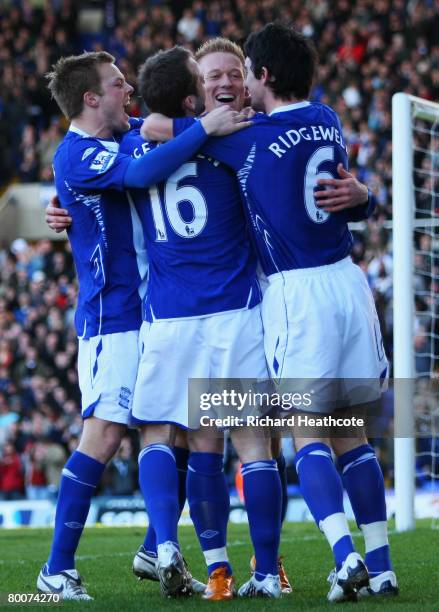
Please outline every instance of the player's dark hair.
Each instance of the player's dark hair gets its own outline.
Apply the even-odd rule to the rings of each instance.
[[[293,96],[298,99],[306,99],[309,95],[317,64],[317,55],[313,43],[302,34],[295,29],[278,22],[268,24],[260,30],[251,34],[248,38],[244,46],[245,55],[250,58],[253,72],[257,79],[261,78],[263,66],[267,69],[269,76],[268,84],[276,97],[283,98],[288,98]]]
[[[158,112],[171,117],[178,117],[183,115],[183,100],[190,95],[197,95],[198,91],[197,87],[198,83],[197,76],[190,71],[187,61],[193,56],[190,51],[180,46],[175,46],[167,51],[160,51],[151,57],[140,67],[138,79],[139,92],[150,112]],[[172,95],[169,93],[172,86]]]
[[[90,91],[100,95],[102,94],[101,83],[101,78],[98,69],[99,65],[107,63],[114,63],[115,59],[110,53],[103,52],[86,52],[80,55],[60,58],[53,66],[53,70],[45,75],[48,80],[48,88],[64,115],[70,120],[80,115],[83,110],[83,97],[86,92]]]

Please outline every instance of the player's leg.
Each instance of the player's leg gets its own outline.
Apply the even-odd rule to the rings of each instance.
[[[142,324],[139,339],[141,354],[133,401],[132,422],[142,428],[142,449],[139,455],[139,479],[150,521],[156,536],[158,562],[156,566],[163,594],[170,597],[192,592],[191,578],[179,549],[177,535],[177,525],[180,514],[178,490],[178,472],[174,450],[175,426],[186,428],[188,424],[187,394],[187,380],[199,374],[194,365],[198,362],[191,357],[193,351],[197,351],[195,321],[157,321]],[[172,384],[169,383],[169,372],[172,372]]]
[[[258,594],[276,598],[281,594],[278,573],[278,551],[280,531],[281,490],[276,461],[272,459],[269,433],[256,427],[238,427],[231,430],[232,440],[242,463],[244,492],[250,529],[256,560],[255,571],[250,581],[239,590],[240,595]],[[247,390],[260,390],[268,392],[272,389],[268,387],[269,377],[265,357],[261,311],[259,305],[251,309],[212,318],[211,325],[219,328],[209,330],[209,336],[217,337],[218,354],[212,358],[215,364],[214,375],[223,382],[224,388],[237,387]],[[256,407],[248,407],[238,412],[232,405],[231,416],[248,417],[247,410],[254,416]],[[238,385],[229,379],[240,379]],[[270,498],[270,507],[263,501]]]
[[[187,497],[186,491],[189,455],[190,454],[186,431],[179,428],[177,428],[173,449],[176,460],[176,463],[178,475],[178,494],[180,515],[184,508]]]
[[[232,571],[227,552],[227,528],[230,505],[230,497],[223,466],[223,451],[224,445],[223,434],[214,428],[201,428],[188,433],[188,439],[191,452],[189,459],[187,483],[187,495],[191,516],[206,563],[208,574],[208,584],[203,598],[214,601],[231,599],[234,595],[234,581]]]
[[[261,596],[277,598],[281,596],[281,588],[278,570],[278,554],[281,524],[281,485],[277,465],[271,454],[271,444],[269,432],[256,427],[234,428],[231,432],[232,441],[242,463],[242,468],[244,496],[248,517],[250,534],[254,549],[256,562],[254,572],[250,580],[240,588],[238,594],[242,596]],[[270,503],[265,503],[268,498]]]
[[[355,550],[346,516],[344,511],[342,482],[334,464],[328,439],[322,438],[300,438],[297,434],[294,438],[297,452],[295,459],[296,468],[299,478],[301,492],[319,529],[323,532],[333,552],[337,582],[333,584],[328,599],[336,601],[343,599],[355,598],[356,590],[368,584],[367,572],[361,559]]]
[[[365,560],[370,576],[370,584],[369,591],[373,594],[398,594],[398,588],[390,557],[387,523],[387,516],[383,475],[373,447],[368,444],[367,438],[363,435],[362,439],[354,438],[349,439],[337,437],[332,438],[332,447],[338,458],[338,463],[341,473],[343,484],[348,494],[357,524],[364,536],[366,553]]]
[[[131,331],[83,339],[79,341],[78,372],[82,398],[82,414],[85,419],[79,447],[69,459],[63,469],[58,497],[53,542],[49,558],[38,578],[37,587],[41,592],[61,592],[64,599],[90,599],[81,583],[81,579],[75,568],[74,558],[89,510],[93,494],[100,480],[106,464],[115,453],[125,432],[138,366],[138,331]]]
[[[285,519],[288,506],[287,470],[286,462],[282,450],[282,444],[280,435],[276,432],[272,432],[271,443],[271,449],[272,457],[276,460],[281,484],[281,524],[282,526]],[[283,594],[289,594],[293,591],[284,565],[283,555],[281,554],[278,559],[278,568],[282,591]],[[255,562],[255,557],[253,556],[250,563],[251,570],[254,571],[256,565]]]
[[[149,519],[156,535],[157,549],[157,571],[163,595],[167,597],[175,597],[183,595],[189,595],[192,591],[190,582],[191,578],[187,570],[179,547],[177,531],[180,513],[178,495],[178,475],[173,447],[175,436],[175,429],[174,425],[162,424],[157,425],[149,424],[141,427],[141,435],[142,449],[139,454],[139,481]]]
[[[145,579],[155,581],[159,581],[159,575],[157,569],[157,540],[155,530],[150,521],[147,531],[144,542],[138,549],[133,560],[133,573],[141,579]],[[185,431],[177,428],[173,449],[172,448],[176,463],[178,482],[178,487],[179,519],[186,501],[186,482],[189,451],[187,447],[187,435]],[[186,566],[186,572],[190,582],[192,590],[196,593],[205,593],[206,585],[194,578]]]
[[[281,509],[281,522],[283,523],[285,519],[288,505],[287,475],[287,468],[285,458],[283,454],[281,438],[278,434],[272,432],[271,441],[271,455],[276,461],[277,466],[281,483],[282,498]]]
[[[173,450],[176,461],[178,476],[178,492],[180,515],[183,510],[186,500],[186,483],[189,454],[189,450],[187,440],[187,433],[183,430],[177,429]],[[143,545],[139,550],[140,554],[148,556],[147,564],[151,566],[152,572],[148,572],[146,567],[146,575],[142,575],[141,567],[137,568],[133,567],[134,573],[140,577],[148,578],[153,580],[157,580],[155,573],[155,562],[151,561],[157,557],[157,547],[156,536],[153,526],[149,524],[145,537]]]
[[[337,392],[338,365],[342,348],[343,328],[343,297],[331,277],[338,264],[326,267],[304,270],[295,270],[272,278],[264,297],[263,312],[267,361],[273,376],[281,379],[281,393],[310,393],[312,405],[299,407],[311,411],[314,417],[331,411]],[[354,578],[340,588],[335,584],[328,595],[330,601],[356,597],[356,591],[368,577],[365,567],[360,558],[355,554],[343,506],[343,490],[341,480],[334,465],[328,440],[324,438],[322,432],[294,432],[297,453],[295,461],[302,493],[317,524],[325,534],[333,552],[340,580],[345,580],[344,574],[355,570]]]
[[[178,477],[175,456],[172,450],[175,436],[175,427],[167,424],[152,425],[141,426],[141,450],[139,456],[139,481],[149,518],[156,535],[157,547],[164,543],[169,541],[178,546],[177,529],[179,514],[178,489]]]
[[[100,480],[106,464],[113,456],[119,446],[126,428],[121,424],[113,423],[92,417],[86,420],[79,445],[67,462],[62,472],[55,521],[55,527],[52,547],[48,562],[48,569],[50,574],[56,574],[67,569],[71,569],[75,567],[74,557],[90,507],[91,499]],[[95,442],[99,439],[99,445]]]
[[[373,449],[368,443],[364,433],[355,431],[355,438],[334,436],[331,443],[337,455],[344,485],[349,496],[358,526],[362,530],[366,545],[366,563],[371,577],[370,588],[361,590],[361,594],[397,594],[398,586],[391,562],[387,532],[387,519],[384,483],[382,472]],[[348,302],[352,305],[349,315],[349,329],[340,364],[341,375],[346,382],[347,398],[351,407],[361,404],[362,415],[366,417],[369,409],[373,412],[377,402],[381,402],[381,389],[386,387],[388,371],[388,365],[382,341],[380,327],[373,298],[363,273],[358,267],[352,264],[343,271],[344,277],[340,282],[347,286],[350,293]]]

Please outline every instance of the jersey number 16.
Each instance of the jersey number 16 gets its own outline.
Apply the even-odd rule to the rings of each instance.
[[[208,214],[206,201],[200,190],[190,185],[179,186],[178,183],[186,177],[197,177],[197,162],[190,162],[184,164],[166,180],[164,192],[164,207],[162,204],[157,186],[151,186],[149,190],[153,219],[156,231],[156,241],[167,241],[168,237],[164,214],[165,210],[170,226],[179,237],[191,239],[199,235],[203,230],[206,224]],[[192,205],[193,215],[191,221],[186,221],[180,213],[179,204],[185,201]]]

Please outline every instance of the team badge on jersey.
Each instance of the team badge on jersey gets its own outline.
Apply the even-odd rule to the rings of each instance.
[[[97,170],[99,175],[104,172],[114,163],[114,161],[116,158],[117,154],[112,152],[106,151],[100,151],[96,156],[91,163],[89,167],[92,170]]]

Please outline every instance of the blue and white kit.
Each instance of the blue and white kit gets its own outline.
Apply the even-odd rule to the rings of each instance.
[[[135,187],[145,186],[162,179],[173,171],[206,141],[207,136],[201,124],[192,131],[190,137],[167,144],[146,159],[135,160],[128,155],[120,153],[117,139],[102,140],[85,133],[73,124],[58,148],[54,158],[55,183],[61,206],[67,209],[73,221],[68,232],[79,281],[79,291],[75,322],[79,339],[79,379],[82,395],[82,410],[84,418],[94,415],[103,419],[123,423],[128,423],[139,359],[137,343],[132,340],[138,333],[142,321],[141,310],[147,276],[147,261],[141,224],[134,204],[128,201],[125,191],[127,185]],[[138,127],[139,120],[130,120],[131,127]]]
[[[223,165],[203,155],[196,155],[183,165],[164,182],[145,190],[130,190],[128,197],[140,214],[149,258],[150,275],[145,299],[144,320],[140,335],[141,358],[133,405],[134,422],[170,422],[186,427],[188,423],[188,378],[264,378],[268,376],[263,346],[263,333],[260,309],[261,294],[256,275],[256,258],[249,240],[238,187],[234,174]],[[157,145],[144,142],[136,130],[132,130],[121,142],[121,150],[135,156],[146,155]]]
[[[73,222],[68,231],[79,282],[79,291],[75,322],[79,339],[78,372],[82,398],[82,410],[84,418],[93,415],[113,422],[128,423],[139,359],[137,337],[141,325],[142,301],[147,273],[147,260],[140,223],[135,208],[129,204],[124,189],[124,176],[130,157],[118,155],[119,144],[113,140],[98,140],[72,126],[54,157],[55,184],[61,205],[68,210]]]
[[[335,112],[325,105],[305,101],[277,108],[269,115],[257,114],[252,126],[227,137],[209,139],[202,151],[232,168],[237,174],[259,258],[269,282],[263,301],[263,313],[266,357],[271,374],[275,379],[334,378],[354,377],[380,380],[387,376],[387,362],[383,349],[377,314],[365,277],[349,258],[353,241],[347,222],[364,215],[364,210],[329,214],[317,207],[314,196],[318,179],[337,177],[337,165],[340,161],[347,168],[347,155],[340,122]],[[174,119],[174,135],[184,131],[192,122],[187,119]]]

